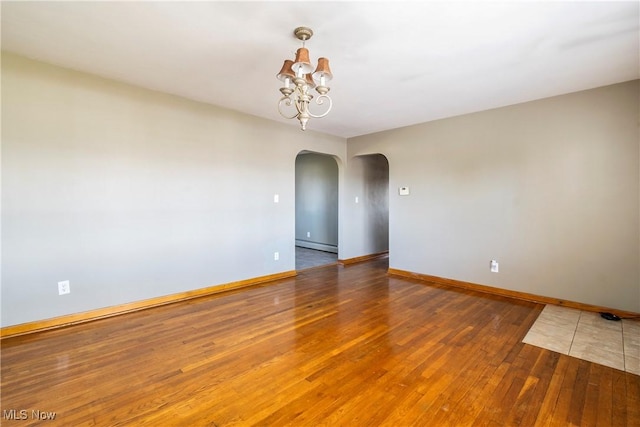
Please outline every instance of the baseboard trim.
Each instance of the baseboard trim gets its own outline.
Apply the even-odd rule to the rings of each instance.
[[[293,277],[297,275],[296,271],[287,271],[279,273],[218,285],[134,302],[78,313],[5,327],[0,329],[0,339],[44,331],[97,320],[178,302],[236,289],[262,284],[269,282]]]
[[[609,312],[617,315],[623,318],[636,318],[640,316],[640,313],[599,306],[555,298],[537,295],[523,292],[515,291],[462,281],[406,271],[392,268],[388,268],[388,274],[390,275],[430,282],[442,285],[471,290],[532,302],[562,306],[592,312]]]
[[[351,258],[346,259],[338,260],[338,263],[342,265],[349,265],[357,263],[364,262],[388,256],[388,251],[372,254]]]

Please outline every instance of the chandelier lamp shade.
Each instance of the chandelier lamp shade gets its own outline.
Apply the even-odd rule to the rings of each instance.
[[[284,87],[280,88],[282,95],[278,103],[278,110],[281,115],[288,119],[298,118],[301,126],[301,130],[305,130],[309,118],[320,118],[326,116],[332,108],[332,100],[327,94],[330,89],[327,85],[333,76],[329,67],[329,60],[323,57],[319,58],[315,70],[310,60],[309,51],[305,46],[305,42],[313,36],[313,31],[306,27],[299,27],[294,30],[294,34],[302,43],[302,47],[297,50],[295,60],[286,59],[281,70],[277,75],[278,79],[284,83]],[[315,89],[319,95],[315,98],[315,104],[327,109],[319,114],[315,114],[310,111],[309,106],[314,97],[310,89]]]

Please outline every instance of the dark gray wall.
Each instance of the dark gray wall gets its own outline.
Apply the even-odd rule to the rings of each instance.
[[[387,160],[383,155],[377,154],[355,156],[349,160],[347,176],[348,183],[347,187],[348,195],[345,202],[349,207],[348,227],[350,239],[344,243],[345,258],[381,253],[389,250],[389,165]]]

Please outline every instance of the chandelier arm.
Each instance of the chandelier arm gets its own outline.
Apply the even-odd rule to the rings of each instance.
[[[292,104],[292,99],[288,96],[285,96],[281,97],[278,103],[278,111],[282,117],[286,118],[287,119],[292,119],[298,116],[298,109],[296,104],[296,111],[293,115],[289,116],[284,114],[282,111],[282,107],[283,101],[285,106],[290,107]]]
[[[328,99],[328,107],[326,111],[324,113],[317,115],[314,114],[309,111],[309,116],[315,118],[320,118],[324,117],[331,111],[332,105],[332,99],[327,95],[321,95],[316,98],[316,101],[315,101],[317,105],[323,105],[326,98],[327,101]]]

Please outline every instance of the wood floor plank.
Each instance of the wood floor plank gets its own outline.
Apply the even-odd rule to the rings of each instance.
[[[31,411],[56,412],[56,418],[45,425],[76,426],[252,426],[402,426],[411,425],[474,426],[560,425],[603,426],[640,425],[640,377],[522,343],[522,339],[543,308],[538,304],[387,275],[387,260],[379,259],[349,266],[332,266],[303,271],[296,277],[75,326],[1,340],[1,425],[39,426]],[[12,420],[20,410],[29,411],[27,420]]]

